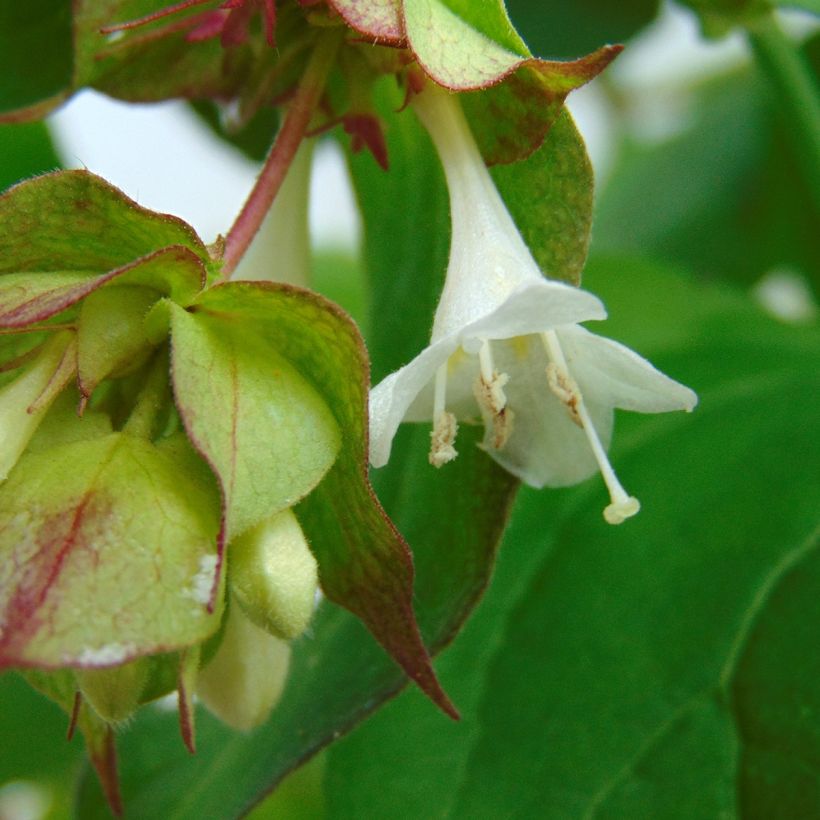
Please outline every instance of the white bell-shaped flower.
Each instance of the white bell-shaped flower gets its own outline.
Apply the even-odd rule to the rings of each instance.
[[[433,140],[442,161],[450,195],[452,238],[446,281],[435,317],[430,345],[409,364],[387,377],[370,393],[371,462],[376,468],[387,463],[393,438],[401,421],[433,421],[430,463],[439,467],[456,457],[457,421],[484,420],[484,448],[498,463],[533,487],[576,484],[600,469],[613,500],[603,513],[609,523],[619,523],[639,510],[639,504],[621,486],[607,458],[615,407],[644,413],[693,408],[698,400],[693,392],[657,371],[650,363],[622,345],[579,328],[578,322],[605,318],[605,308],[595,296],[577,288],[544,278],[511,218],[483,162],[455,95],[430,86],[414,98],[414,107]]]

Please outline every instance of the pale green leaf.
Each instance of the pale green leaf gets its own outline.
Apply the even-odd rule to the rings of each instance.
[[[0,489],[0,568],[0,664],[47,667],[112,665],[140,655],[165,651],[202,641],[219,626],[219,613],[206,610],[216,567],[216,538],[219,505],[211,486],[197,483],[149,443],[122,433],[71,443],[23,457]]]

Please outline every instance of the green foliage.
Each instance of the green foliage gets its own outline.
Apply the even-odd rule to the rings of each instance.
[[[542,146],[527,159],[513,164],[497,166],[493,171],[493,178],[534,257],[547,276],[578,285],[580,281],[588,247],[592,222],[593,175],[584,144],[568,112],[564,111],[551,129]]]
[[[237,284],[206,292],[190,312],[176,306],[171,306],[172,366],[174,390],[178,408],[189,437],[219,477],[225,502],[226,538],[230,540],[271,515],[291,506],[314,488],[335,460],[340,444],[340,430],[324,399],[299,371],[315,352],[320,331],[317,323],[304,323],[308,332],[300,347],[293,343],[284,349],[272,343],[270,331],[283,311],[292,308],[292,300],[283,299],[260,286]],[[264,316],[264,322],[249,323],[250,319]],[[313,315],[321,320],[320,309]]]
[[[605,43],[623,42],[653,20],[657,14],[659,7],[659,0],[621,0],[617,5],[607,0],[577,0],[569,4],[561,0],[507,0],[506,4],[510,16],[516,27],[534,53],[543,57],[570,59],[591,51]]]
[[[199,486],[149,443],[121,433],[59,446],[24,456],[1,490],[3,572],[0,585],[5,636],[0,653],[2,664],[54,668],[61,665],[97,666],[120,663],[134,656],[168,650],[203,640],[219,626],[219,613],[209,614],[202,604],[203,568],[206,597],[213,582],[218,518],[212,485]],[[156,583],[155,566],[161,556],[165,567],[162,584]],[[22,620],[26,628],[15,627]]]
[[[617,319],[609,331],[634,344],[701,391],[701,403],[691,419],[626,420],[615,456],[633,485],[641,488],[643,511],[630,529],[610,530],[597,518],[601,492],[591,486],[549,495],[523,492],[503,545],[492,586],[473,619],[439,664],[440,675],[463,709],[464,721],[455,727],[438,725],[415,694],[408,692],[327,753],[325,775],[327,817],[379,817],[399,805],[398,817],[621,817],[814,816],[813,788],[794,784],[795,768],[785,758],[813,759],[820,749],[813,716],[818,690],[810,636],[816,632],[817,561],[818,421],[794,424],[819,384],[811,353],[818,343],[817,331],[779,327],[729,291],[692,285],[658,267],[611,260],[589,271],[587,283],[604,296]],[[794,454],[800,452],[805,470],[794,471]],[[670,340],[668,319],[674,315],[676,332]],[[740,806],[736,802],[736,779],[741,780]]]
[[[817,633],[818,569],[817,327],[775,323],[740,290],[776,267],[812,276],[820,267],[816,244],[817,96],[810,70],[774,23],[769,0],[690,0],[709,35],[742,25],[771,84],[740,73],[695,89],[691,127],[661,144],[622,143],[604,196],[584,284],[608,302],[607,329],[698,390],[701,403],[692,417],[620,419],[612,456],[644,505],[640,516],[617,530],[602,523],[600,485],[517,495],[518,483],[482,451],[480,431],[463,421],[457,460],[438,471],[429,466],[430,429],[405,425],[395,439],[390,465],[368,476],[367,388],[425,349],[448,262],[448,196],[437,155],[406,101],[428,81],[456,90],[492,177],[532,253],[548,277],[579,283],[592,223],[592,173],[581,136],[562,106],[567,95],[599,74],[620,51],[601,44],[631,36],[655,16],[658,0],[555,2],[458,0],[331,0],[326,4],[278,3],[277,48],[268,46],[264,3],[200,4],[140,23],[138,17],[164,8],[160,0],[91,0],[26,7],[0,1],[0,120],[35,119],[79,88],[92,87],[126,100],[189,99],[218,136],[256,159],[269,155],[260,190],[286,168],[302,136],[339,123],[378,157],[384,137],[390,168],[386,174],[365,152],[347,155],[365,226],[361,260],[333,253],[315,259],[312,284],[348,308],[364,330],[367,348],[350,316],[318,294],[276,282],[224,282],[237,259],[237,228],[208,248],[186,223],[142,208],[104,181],[82,170],[16,181],[53,168],[57,161],[42,124],[3,126],[0,210],[0,475],[0,628],[0,666],[27,666],[24,678],[62,708],[64,718],[16,677],[0,676],[0,732],[8,744],[0,775],[47,784],[65,809],[79,749],[56,740],[68,714],[84,738],[89,760],[76,792],[75,817],[107,818],[120,804],[113,730],[143,703],[179,689],[179,714],[144,708],[119,735],[119,765],[126,816],[192,818],[269,817],[812,817],[820,814]],[[277,621],[280,584],[267,543],[237,543],[263,531],[282,510],[306,569],[294,621]],[[291,637],[309,615],[317,565],[323,596],[309,629],[287,646],[257,627]],[[203,701],[237,725],[260,724],[251,734],[233,731],[196,703],[197,679]],[[314,64],[338,57],[324,97]],[[270,557],[270,587],[260,590],[248,574]],[[449,721],[414,689],[401,693],[410,678],[459,723]],[[455,707],[439,684],[430,661],[463,631],[437,664]],[[235,640],[243,605],[254,622]],[[564,402],[580,421],[569,379]],[[238,27],[219,39],[229,15]],[[105,27],[137,20],[119,34]],[[817,10],[815,0],[787,4]]]
[[[0,111],[0,121],[14,118],[14,112],[20,109],[30,109],[30,114],[40,116],[60,101],[67,93],[71,83],[73,63],[72,28],[72,0],[32,0],[21,4],[13,0],[4,0],[0,5]]]
[[[0,124],[0,154],[4,159],[0,172],[0,192],[24,178],[56,169],[59,164],[48,130],[43,123]]]
[[[642,145],[629,140],[623,145],[597,211],[593,241],[595,250],[645,254],[682,264],[702,276],[714,276],[716,272],[742,284],[751,284],[774,267],[792,267],[807,276],[819,293],[820,249],[814,238],[815,211],[814,193],[799,167],[787,133],[788,125],[773,107],[763,77],[745,73],[719,79],[698,90],[692,122],[681,133],[659,144]]]

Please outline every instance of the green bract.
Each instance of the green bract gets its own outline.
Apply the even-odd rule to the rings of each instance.
[[[0,198],[0,355],[7,374],[0,390],[0,467],[8,479],[0,485],[0,667],[37,669],[37,684],[71,712],[75,701],[54,692],[77,692],[98,716],[80,722],[86,735],[96,737],[93,720],[115,723],[126,719],[138,704],[179,688],[182,735],[193,748],[191,697],[201,659],[207,670],[208,701],[235,726],[251,726],[264,719],[276,698],[267,695],[246,713],[226,705],[221,694],[274,674],[264,663],[250,683],[223,679],[238,649],[220,651],[225,569],[233,539],[287,512],[296,531],[300,528],[290,509],[299,502],[298,515],[318,561],[322,585],[328,597],[357,613],[407,672],[445,708],[452,709],[437,685],[412,612],[412,568],[408,551],[368,487],[364,465],[367,362],[358,332],[344,313],[314,294],[284,285],[244,282],[208,285],[219,277],[219,264],[185,223],[144,210],[99,178],[85,172],[55,173],[17,186]],[[310,586],[298,602],[292,586],[240,599],[251,618],[279,635],[296,636],[310,618],[316,581],[315,561]],[[115,782],[112,757],[105,752],[94,759],[111,800]],[[290,534],[273,530],[265,548],[269,556],[287,553]],[[251,626],[225,633],[246,646]],[[327,520],[343,518],[349,522],[332,527]],[[236,567],[239,582],[248,560]]]

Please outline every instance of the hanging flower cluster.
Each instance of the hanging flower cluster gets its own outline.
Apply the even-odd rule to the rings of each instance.
[[[622,345],[587,332],[578,323],[605,318],[605,309],[596,296],[543,276],[495,188],[455,96],[430,85],[413,99],[414,108],[429,132],[442,161],[449,190],[452,227],[450,255],[444,289],[435,314],[430,345],[409,364],[389,376],[371,392],[371,463],[378,468],[388,461],[393,437],[401,421],[432,421],[430,463],[439,467],[456,457],[457,421],[484,421],[483,447],[494,460],[533,487],[575,484],[599,469],[612,499],[603,514],[609,523],[618,524],[639,511],[640,503],[623,489],[606,455],[613,424],[613,407],[642,412],[692,410],[698,400],[693,392],[657,371],[650,363]]]

